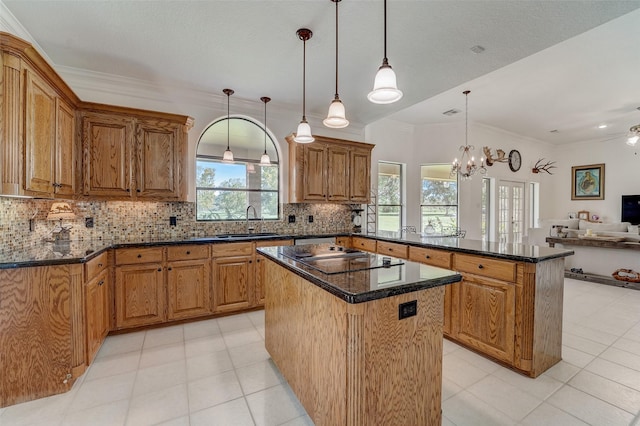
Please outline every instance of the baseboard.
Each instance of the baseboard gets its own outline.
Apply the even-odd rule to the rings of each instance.
[[[640,283],[636,283],[617,280],[611,277],[603,276],[594,274],[586,273],[577,273],[565,270],[564,275],[567,278],[599,283],[609,285],[626,288],[637,290],[640,290]]]

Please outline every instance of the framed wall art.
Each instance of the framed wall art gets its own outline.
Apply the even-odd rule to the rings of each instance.
[[[604,200],[605,178],[605,163],[600,164],[596,164],[572,167],[572,189],[571,200]]]

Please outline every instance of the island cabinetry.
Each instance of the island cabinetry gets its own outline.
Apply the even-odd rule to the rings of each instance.
[[[78,264],[4,269],[0,271],[0,373],[0,407],[11,405],[68,391],[76,380],[85,370],[85,353],[82,266]]]
[[[119,112],[92,110],[82,112],[83,180],[83,190],[85,195],[109,198],[145,200],[180,200],[184,195],[184,177],[187,124],[160,118],[135,116],[135,110],[127,114]]]
[[[109,290],[110,286],[110,272],[109,267],[108,252],[104,252],[95,258],[88,261],[85,265],[85,301],[84,305],[85,311],[86,341],[86,364],[88,365],[92,362],[108,333],[110,328]]]
[[[172,320],[195,317],[210,314],[211,310],[210,287],[211,287],[210,272],[209,245],[181,245],[179,246],[168,246],[167,251],[167,271],[168,305],[167,319]]]
[[[255,288],[255,293],[254,306],[264,306],[265,300],[265,265],[266,259],[261,253],[256,253],[255,258],[254,278]],[[293,240],[282,240],[278,241],[258,241],[255,243],[256,247],[281,246],[288,246],[293,245]]]
[[[286,138],[289,145],[290,171],[290,202],[327,202],[350,203],[369,203],[371,152],[373,145],[363,143],[317,136],[314,144],[297,144],[291,135]]]
[[[165,303],[166,305],[165,275],[163,270],[164,264],[164,248],[155,247],[153,248],[133,248],[117,249],[115,253],[115,294],[116,328],[120,329],[159,323],[166,321]]]
[[[376,247],[377,253],[391,256],[404,259],[408,259],[408,246],[403,244],[387,242],[385,241],[378,241]]]
[[[229,243],[212,246],[213,294],[213,313],[231,312],[249,308],[254,304],[253,286],[254,278],[254,243],[249,242],[245,243]]]
[[[410,246],[408,256],[409,260],[446,269],[452,269],[452,253],[442,250],[412,246]],[[452,320],[451,316],[452,308],[452,296],[459,283],[455,283],[450,285],[445,286],[444,303],[444,311],[443,332],[446,336],[451,334],[451,324]]]

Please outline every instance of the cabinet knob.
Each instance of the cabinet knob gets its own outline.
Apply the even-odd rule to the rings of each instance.
[[[393,251],[393,249],[392,248],[388,248],[388,251]]]
[[[136,192],[140,193],[142,191],[140,189],[136,189]]]
[[[102,267],[103,265],[104,264],[100,263],[99,262],[98,267]]]
[[[260,259],[257,259],[256,262],[259,263],[260,261]]]
[[[127,187],[126,192],[130,192],[130,189],[128,188]]]
[[[168,267],[168,270],[171,271],[172,269],[172,267]]]
[[[432,257],[429,255],[425,255],[426,260],[427,259],[430,259]]]
[[[139,254],[138,253],[137,258],[142,258],[142,256],[143,255]]]
[[[162,271],[162,268],[158,268],[157,271],[160,272]]]
[[[186,254],[189,255],[192,253],[189,251],[187,251]]]
[[[98,286],[102,286],[104,284],[104,280],[102,280],[98,282]]]
[[[479,269],[483,269],[485,267],[481,264],[479,264],[478,267]]]

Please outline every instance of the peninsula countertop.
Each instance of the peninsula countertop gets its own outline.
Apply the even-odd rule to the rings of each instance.
[[[298,259],[285,251],[301,251],[325,246],[329,247],[334,245],[328,244],[313,244],[290,247],[279,246],[258,248],[258,251],[281,266],[345,301],[352,304],[365,302],[454,283],[461,281],[462,275],[446,269],[426,265],[402,259],[370,253],[362,252],[369,264],[375,266],[364,269],[354,266],[354,262],[362,258],[356,257],[341,259],[324,259],[337,262],[330,272],[324,272],[320,269],[310,266],[302,257]],[[383,259],[388,262],[390,266],[383,266]]]

